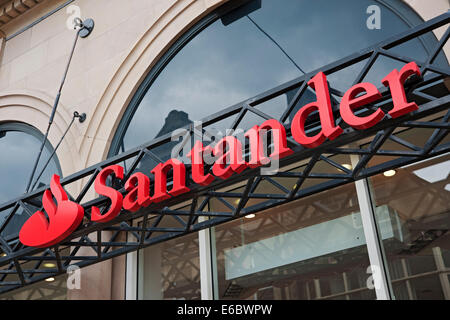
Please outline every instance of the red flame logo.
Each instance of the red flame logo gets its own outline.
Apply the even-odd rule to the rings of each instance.
[[[43,212],[37,211],[27,220],[20,231],[19,236],[20,242],[27,246],[44,248],[54,245],[61,241],[71,234],[78,227],[82,220],[84,215],[84,211],[83,207],[76,203],[68,200],[68,196],[60,184],[60,177],[57,175],[53,175],[50,185],[50,190],[45,190],[42,201],[43,206],[48,216],[48,220]],[[53,200],[52,195],[56,198],[56,205]]]

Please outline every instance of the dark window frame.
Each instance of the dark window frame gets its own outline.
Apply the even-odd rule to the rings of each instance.
[[[6,122],[0,123],[0,133],[4,131],[8,132],[9,131],[21,132],[30,135],[34,137],[41,143],[43,142],[44,136],[40,130],[29,124],[22,122],[17,122],[13,121],[11,122]],[[62,179],[62,171],[59,159],[56,153],[51,157],[53,158],[56,165],[58,173]],[[54,149],[52,145],[48,139],[47,139],[44,146],[47,151],[51,154],[53,153]],[[49,160],[41,158],[40,162]]]

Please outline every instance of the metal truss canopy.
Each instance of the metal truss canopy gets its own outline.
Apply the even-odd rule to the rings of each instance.
[[[233,123],[230,129],[236,129],[247,115],[257,116],[262,121],[275,118],[261,110],[260,105],[289,92],[295,94],[278,120],[284,124],[288,133],[288,145],[295,152],[280,161],[280,168],[292,167],[301,162],[300,170],[282,170],[272,175],[262,175],[259,169],[249,169],[224,181],[216,181],[206,187],[190,184],[190,192],[132,213],[124,211],[114,220],[108,223],[94,223],[89,220],[90,208],[95,205],[103,210],[108,210],[108,200],[102,197],[83,203],[97,175],[103,168],[115,164],[127,163],[124,181],[143,166],[144,162],[158,163],[166,160],[160,151],[172,143],[170,134],[160,137],[142,146],[106,160],[63,179],[61,184],[66,187],[73,183],[82,184],[80,194],[70,196],[72,200],[82,204],[85,210],[86,219],[72,235],[61,243],[51,248],[44,249],[25,247],[18,241],[18,232],[23,222],[18,223],[18,215],[29,216],[41,208],[41,198],[46,187],[29,193],[0,206],[0,212],[4,218],[0,226],[0,247],[3,253],[0,259],[0,292],[5,292],[65,273],[69,265],[87,266],[158,243],[254,213],[389,170],[449,152],[450,144],[444,141],[450,129],[449,117],[450,95],[444,82],[450,78],[450,68],[439,66],[435,62],[450,34],[450,13],[446,13],[423,24],[352,55],[323,67],[245,101],[223,110],[203,120],[204,131],[224,120],[229,120]],[[353,80],[353,84],[363,81],[381,57],[387,58],[403,63],[415,61],[421,70],[423,79],[412,79],[406,85],[408,101],[418,102],[419,110],[395,120],[388,116],[372,128],[360,131],[347,127],[337,139],[326,142],[314,149],[306,149],[289,136],[290,128],[288,119],[306,93],[308,80],[322,70],[328,77],[362,63],[362,67]],[[426,61],[420,61],[396,54],[392,49],[443,26],[447,26],[447,30],[434,49],[430,47]],[[418,128],[429,129],[431,133],[424,145],[417,145],[398,136],[399,131]],[[388,88],[379,88],[383,98],[360,112],[369,112],[376,107],[388,110],[393,106]],[[346,155],[359,154],[359,160],[356,166],[349,168],[334,160],[332,155]],[[334,172],[318,173],[313,170],[318,163],[327,163]],[[266,182],[278,191],[271,193],[259,193],[257,187]],[[330,89],[335,103],[345,94],[335,88],[331,81]],[[220,211],[211,210],[208,203],[213,200],[219,202],[224,209]],[[386,150],[382,147],[389,141],[400,147],[394,150]],[[335,117],[338,124],[344,125],[335,104]],[[279,177],[293,182],[288,187],[278,182]],[[370,142],[360,148],[357,143],[371,137]],[[309,179],[317,179],[318,183],[309,186],[304,183]],[[118,189],[124,190],[123,181],[117,180],[115,184]],[[319,125],[317,120],[308,124],[312,131]],[[52,262],[56,267],[48,268],[43,265]],[[241,188],[234,190],[230,187],[238,183]],[[371,166],[374,157],[382,159]],[[189,127],[190,133],[195,134],[194,127]],[[14,231],[6,233],[8,227]]]

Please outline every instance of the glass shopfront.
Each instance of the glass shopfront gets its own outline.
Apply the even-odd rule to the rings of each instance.
[[[72,266],[67,273],[57,276],[47,276],[44,280],[19,289],[13,290],[0,295],[0,300],[67,300],[71,293],[71,289],[77,289],[80,278],[76,278],[75,273],[81,270],[76,271],[76,267]],[[39,261],[40,260],[26,262],[21,264],[22,270],[35,270],[42,266],[48,273],[57,268],[57,262],[49,256],[47,260]],[[10,274],[6,273],[1,275],[3,280],[12,283],[21,279],[15,274]],[[65,247],[60,249],[60,253],[66,256],[71,248]]]
[[[396,299],[409,300],[422,299],[450,299],[449,273],[450,269],[450,235],[448,231],[450,224],[450,153],[440,157],[424,161],[407,167],[400,168],[370,178],[371,194],[374,204],[377,208],[386,207],[395,215],[397,224],[401,237],[397,239],[383,239],[383,245],[389,270],[393,291]],[[381,217],[376,217],[382,231],[383,222]]]
[[[249,5],[225,14],[221,11],[199,23],[198,31],[181,36],[176,50],[169,51],[162,63],[152,70],[131,102],[116,133],[110,152],[114,155],[193,122],[223,108],[234,104],[410,28],[422,22],[414,12],[400,1],[335,1],[329,0],[311,1],[289,0],[280,5],[278,1],[250,1]],[[217,226],[204,232],[179,238],[139,251],[136,267],[137,274],[138,299],[308,299],[377,299],[374,285],[375,269],[371,266],[358,194],[364,193],[352,183],[347,184]],[[450,156],[445,156],[380,174],[364,181],[369,185],[370,193],[365,207],[373,208],[369,214],[374,215],[378,231],[377,237],[381,243],[381,263],[388,265],[385,281],[389,287],[389,296],[395,299],[449,299],[449,240],[448,233]],[[393,50],[423,61],[436,39],[431,35],[418,38]],[[366,21],[355,19],[355,12],[364,12],[369,5],[381,6],[384,28],[374,31],[362,26]],[[363,80],[377,84],[391,70],[403,64],[382,56]],[[278,119],[294,96],[294,90],[259,105],[259,109]],[[280,187],[291,191],[295,186],[291,179],[266,178],[254,193],[276,194]],[[356,65],[328,79],[336,89],[346,91],[360,67]],[[419,129],[396,132],[398,137],[412,143],[425,143],[428,136]],[[343,173],[320,160],[313,168],[314,173]],[[208,203],[210,212],[226,212],[232,210],[223,202],[215,200]],[[330,159],[346,168],[352,168],[351,156],[329,155]],[[315,99],[314,93],[306,93],[287,119],[288,123],[300,107]],[[247,114],[239,125],[245,130],[262,120]],[[396,156],[374,156],[366,166],[371,167]],[[305,179],[302,188],[313,187],[327,179]],[[302,172],[305,162],[281,170]],[[145,172],[156,164],[148,162],[136,169]],[[163,161],[170,157],[169,150],[162,150],[158,155]],[[265,199],[250,199],[245,208],[261,203]],[[241,193],[245,186],[235,185],[226,189]],[[222,131],[232,124],[225,121],[214,128]],[[449,66],[444,57],[439,56],[436,63]],[[382,147],[387,150],[396,142],[389,140]],[[239,204],[240,198],[227,198],[227,202]],[[372,139],[368,139],[359,143],[362,147]]]
[[[67,275],[62,275],[55,277],[50,277],[43,282],[33,284],[22,289],[17,290],[4,294],[0,295],[0,300],[67,300]]]
[[[248,299],[252,300],[277,299],[289,300],[298,299],[375,299],[375,291],[367,289],[366,282],[369,262],[354,183],[353,183],[281,206],[216,227],[211,231],[214,239],[213,248],[215,254],[214,269],[215,299]],[[393,236],[393,233],[385,236]]]
[[[182,299],[197,300],[201,299],[200,286],[200,270],[198,238],[197,234],[192,234],[187,236],[164,242],[160,244],[149,247],[139,252],[138,262],[140,271],[138,274],[138,298],[143,299],[158,300],[165,299],[169,300],[176,299]]]
[[[208,229],[207,261],[200,261],[201,250],[198,244],[203,235],[196,233],[144,249],[139,253],[138,273],[139,299],[199,299],[201,286],[209,285],[214,299],[246,299],[253,300],[276,299],[288,300],[293,299],[317,300],[326,299],[377,299],[372,275],[357,193],[362,191],[351,183],[272,208]],[[450,153],[418,163],[388,171],[366,180],[370,187],[370,202],[378,227],[392,297],[399,300],[432,299],[449,299],[450,251],[450,239],[448,234],[450,193]],[[221,201],[209,201],[208,210],[219,212],[229,211]],[[206,263],[212,280],[206,283],[201,283],[200,263]],[[269,182],[260,184],[258,193],[274,193],[276,188]],[[349,166],[350,160],[341,155],[333,158],[344,166]],[[319,161],[314,170],[322,173],[328,164]],[[287,188],[292,188],[288,181],[275,177],[276,182]],[[416,132],[409,130],[401,135],[414,139]],[[319,179],[311,179],[304,182],[309,187],[314,186]],[[251,199],[246,207],[257,204],[260,200]],[[300,171],[305,167],[299,166],[288,171]],[[231,197],[228,201],[237,203],[240,199]],[[241,186],[230,191],[240,191]]]

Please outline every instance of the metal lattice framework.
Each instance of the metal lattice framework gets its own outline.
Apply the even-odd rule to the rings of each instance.
[[[90,221],[90,208],[95,205],[105,211],[109,206],[107,198],[101,197],[89,201],[85,199],[101,169],[110,165],[126,163],[125,180],[113,181],[119,190],[124,191],[123,184],[130,175],[151,163],[156,164],[164,161],[161,150],[173,143],[170,135],[164,135],[142,146],[121,154],[63,179],[61,184],[66,187],[72,184],[83,185],[78,195],[70,195],[72,200],[82,204],[85,210],[85,220],[73,234],[59,245],[45,249],[25,247],[18,241],[18,232],[23,221],[18,218],[31,216],[36,210],[41,210],[41,198],[46,186],[1,205],[0,212],[4,219],[0,226],[0,247],[3,254],[0,258],[0,292],[5,292],[64,273],[69,265],[86,266],[155,244],[222,223],[338,186],[353,182],[385,171],[445,153],[450,151],[450,143],[445,140],[450,128],[450,95],[445,84],[450,75],[450,67],[435,64],[450,35],[450,13],[446,13],[423,24],[352,55],[323,67],[215,114],[203,120],[204,131],[226,120],[232,123],[231,128],[236,129],[250,115],[263,121],[274,117],[262,111],[260,106],[287,93],[295,93],[278,120],[284,124],[288,133],[288,145],[295,152],[280,161],[281,170],[273,175],[261,175],[260,169],[249,169],[226,180],[217,180],[207,187],[189,184],[190,192],[150,206],[134,213],[124,211],[113,221],[106,223],[94,223]],[[406,84],[408,100],[418,102],[419,110],[397,119],[391,119],[388,115],[374,127],[366,130],[355,130],[349,127],[335,140],[326,142],[314,149],[304,148],[289,136],[290,128],[288,119],[308,91],[307,81],[321,70],[329,77],[331,93],[335,104],[345,94],[336,88],[330,79],[341,71],[358,66],[362,67],[351,83],[355,84],[364,80],[369,73],[374,71],[377,61],[383,57],[403,64],[414,60],[421,69],[422,79],[409,79]],[[417,41],[421,36],[443,26],[447,26],[447,30],[435,48],[429,48],[428,56],[424,62],[397,54],[394,49],[409,41]],[[430,134],[422,145],[401,138],[399,132],[419,129],[429,129]],[[390,109],[392,105],[389,88],[379,88],[383,98],[359,112],[370,112],[374,108]],[[358,155],[358,163],[349,169],[332,158],[338,155]],[[319,121],[313,117],[308,125],[312,133],[319,128]],[[331,169],[327,172],[315,172],[317,164],[326,164]],[[344,127],[339,115],[338,105],[334,105],[336,122]],[[394,150],[385,150],[388,141],[400,146]],[[258,192],[262,184],[270,185],[271,192]],[[44,264],[50,262],[57,267],[47,269]],[[187,128],[194,135],[195,131],[192,126]],[[211,207],[212,201],[221,205]],[[371,141],[362,145],[363,139]],[[311,184],[306,181],[318,181]]]

